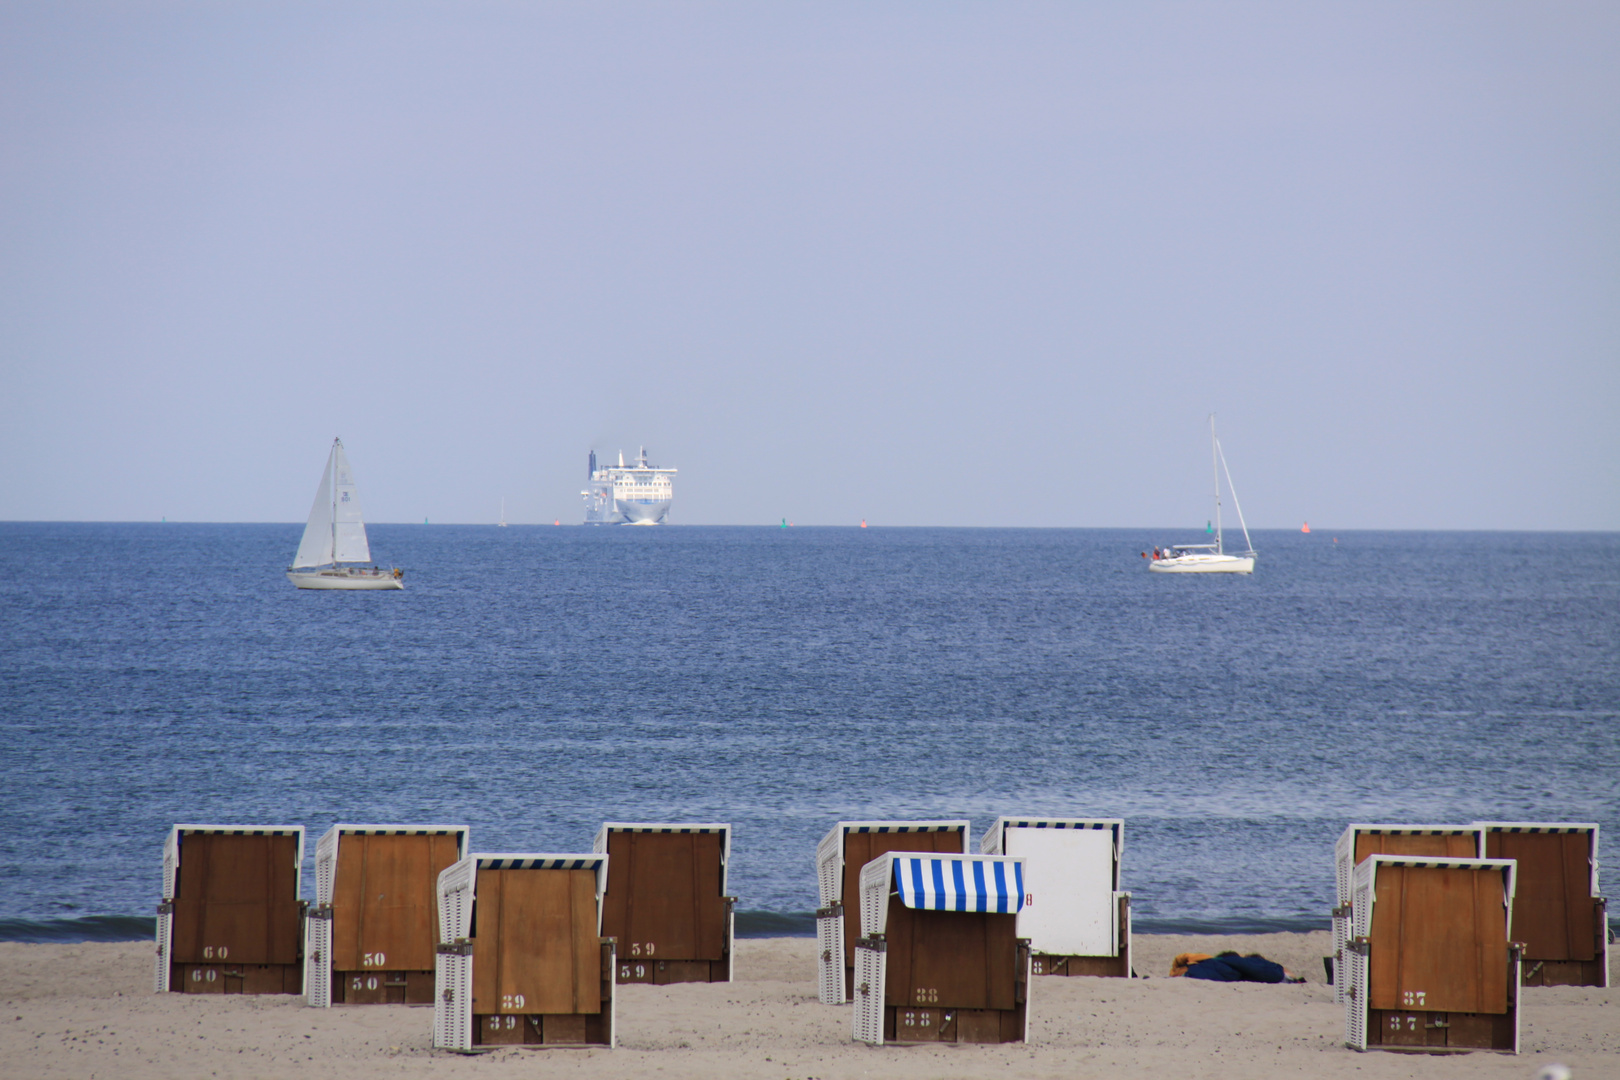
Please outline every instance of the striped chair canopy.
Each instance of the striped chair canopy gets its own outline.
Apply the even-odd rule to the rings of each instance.
[[[1000,913],[1013,914],[1021,910],[1025,896],[1022,859],[986,856],[914,856],[894,855],[893,860],[895,885],[901,902],[908,908],[919,910]]]

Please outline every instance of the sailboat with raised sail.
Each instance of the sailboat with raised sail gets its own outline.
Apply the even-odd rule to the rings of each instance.
[[[402,589],[402,571],[343,564],[370,563],[371,556],[352,471],[340,439],[334,440],[301,542],[287,576],[297,588],[335,590]]]
[[[1165,549],[1155,549],[1149,567],[1150,571],[1170,573],[1252,573],[1257,555],[1252,546],[1226,462],[1215,432],[1215,416],[1210,414],[1215,512],[1213,522],[1214,544],[1173,545]],[[1222,524],[1222,497],[1220,479],[1224,471],[1227,487],[1238,515],[1245,541],[1246,550],[1236,553],[1224,552]]]

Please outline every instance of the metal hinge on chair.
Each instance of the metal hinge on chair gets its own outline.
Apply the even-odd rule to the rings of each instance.
[[[818,919],[836,917],[843,913],[843,905],[840,903],[835,903],[827,907],[816,909],[815,916]]]
[[[308,909],[305,914],[308,920],[331,921],[333,918],[333,907],[329,904],[321,904]]]
[[[1344,904],[1333,908],[1331,914],[1335,918],[1347,918],[1351,916],[1352,912],[1352,904]]]
[[[173,914],[175,907],[175,902],[169,899],[158,904],[155,911],[159,915]]]
[[[441,943],[435,946],[435,953],[441,955],[448,955],[471,956],[473,952],[473,942],[466,939],[457,939],[454,943]]]

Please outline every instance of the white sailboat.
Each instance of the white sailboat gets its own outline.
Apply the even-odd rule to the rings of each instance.
[[[287,576],[297,588],[335,590],[402,589],[403,571],[342,564],[371,562],[371,556],[351,468],[340,439],[335,438],[301,542]]]
[[[1214,413],[1210,415],[1215,510],[1214,525],[1215,542],[1211,544],[1173,545],[1167,549],[1155,549],[1149,565],[1149,571],[1167,573],[1252,573],[1257,555],[1252,546],[1225,460],[1215,433]],[[1224,552],[1221,518],[1222,505],[1220,479],[1222,471],[1226,474],[1227,487],[1238,514],[1244,536],[1246,550],[1238,553]]]
[[[504,496],[501,501],[501,512],[500,519],[498,523],[498,527],[508,527],[508,523],[505,518],[504,511]]]

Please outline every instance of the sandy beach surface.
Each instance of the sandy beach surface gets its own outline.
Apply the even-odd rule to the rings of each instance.
[[[1352,1052],[1341,1044],[1342,1014],[1324,981],[1321,958],[1328,949],[1327,933],[1231,937],[1138,935],[1134,966],[1147,979],[1037,978],[1032,991],[1031,1041],[1028,1045],[868,1047],[850,1041],[850,1009],[822,1006],[815,997],[812,939],[740,940],[736,981],[731,984],[620,987],[617,1050],[499,1050],[471,1056],[431,1050],[431,1008],[402,1006],[353,1006],[314,1011],[294,997],[191,996],[150,992],[152,948],[148,943],[0,944],[0,1076],[101,1078],[280,1077],[501,1077],[516,1076],[693,1078],[992,1077],[1360,1077],[1533,1077],[1544,1063],[1563,1062],[1578,1080],[1620,1077],[1620,990],[1534,988],[1525,990],[1520,1056],[1479,1053],[1439,1056]],[[1304,985],[1230,985],[1165,978],[1175,952],[1260,952],[1309,977]]]

